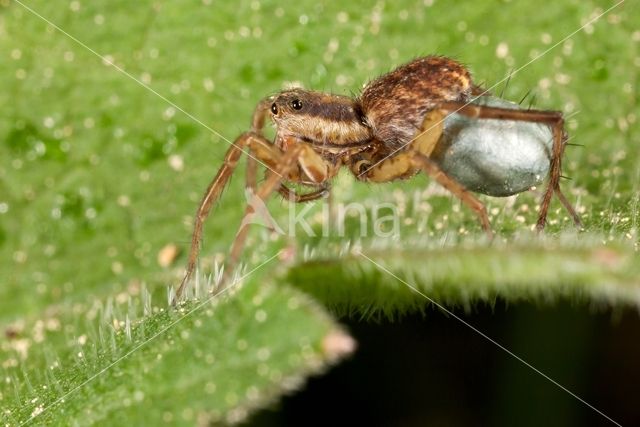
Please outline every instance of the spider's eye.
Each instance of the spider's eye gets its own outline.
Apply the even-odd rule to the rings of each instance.
[[[271,112],[275,115],[277,115],[278,111],[278,109],[276,103],[273,103],[271,107]]]
[[[291,103],[291,107],[295,109],[296,110],[300,110],[302,107],[302,102],[298,99],[294,99]]]

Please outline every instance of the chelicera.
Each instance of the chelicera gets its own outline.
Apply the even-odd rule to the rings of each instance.
[[[484,205],[454,177],[464,175],[465,163],[456,162],[445,171],[440,165],[448,164],[438,159],[438,149],[446,138],[445,120],[454,115],[471,120],[529,123],[545,127],[552,139],[544,161],[548,163],[548,184],[540,205],[537,229],[544,229],[552,197],[555,193],[576,224],[580,226],[579,216],[560,189],[561,162],[567,139],[562,112],[514,108],[500,104],[473,101],[487,93],[472,82],[471,74],[463,65],[447,57],[429,56],[416,59],[370,82],[356,98],[299,89],[286,90],[259,102],[253,115],[251,129],[238,137],[226,153],[223,164],[207,189],[196,213],[186,273],[176,293],[176,302],[180,298],[195,269],[201,242],[204,222],[236,167],[243,152],[248,154],[246,185],[263,201],[276,192],[295,202],[304,202],[324,197],[330,190],[329,181],[345,166],[360,181],[379,183],[412,177],[422,171],[447,189],[478,216],[482,227],[488,235],[492,234],[488,216]],[[247,234],[246,227],[239,231],[232,246],[226,269],[234,266],[241,254]],[[474,177],[466,186],[477,192],[493,195],[509,195],[509,190],[474,185]],[[268,140],[262,132],[268,117],[275,123],[276,133],[273,141]],[[267,167],[266,179],[258,187],[256,180],[258,162]],[[288,187],[288,182],[310,187],[309,193],[300,194]],[[509,176],[510,164],[498,164]],[[246,207],[245,215],[251,214],[251,207]]]

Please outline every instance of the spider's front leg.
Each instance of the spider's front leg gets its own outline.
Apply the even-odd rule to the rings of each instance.
[[[251,131],[257,135],[264,136],[263,131],[269,110],[269,107],[273,101],[273,97],[268,97],[259,102],[253,114]],[[246,187],[255,192],[257,179],[256,180],[257,168],[257,163],[256,159],[252,157],[248,157],[246,167]]]
[[[296,195],[293,201],[302,202],[319,198],[326,194],[328,186],[327,180],[334,175],[336,170],[335,166],[326,161],[307,144],[293,137],[289,137],[288,148],[282,155],[279,161],[268,171],[266,180],[255,193],[263,202],[276,191],[293,192],[282,183],[287,180],[321,186],[320,190],[308,194]],[[225,266],[226,275],[230,273],[242,254],[249,229],[246,225],[240,228],[233,243],[228,261]],[[253,213],[253,206],[247,206],[242,223],[245,224],[244,218]]]
[[[390,155],[386,153],[374,154],[370,159],[366,159],[352,171],[359,179],[374,182],[386,182],[413,176],[418,171],[422,171],[435,180],[454,195],[463,203],[475,212],[479,219],[484,230],[491,239],[493,235],[486,210],[482,202],[455,180],[442,171],[438,165],[429,158],[436,146],[443,132],[445,112],[441,110],[433,110],[425,116],[422,127],[423,131],[403,150]],[[372,166],[367,167],[367,163]]]
[[[330,190],[330,186],[327,182],[323,182],[319,189],[308,193],[300,194],[291,189],[281,182],[277,191],[286,199],[298,203],[303,203],[321,198],[326,196]],[[252,132],[263,137],[263,131],[270,107],[274,101],[274,97],[268,97],[259,102],[254,112],[252,122]],[[246,187],[250,189],[255,193],[257,182],[257,163],[256,159],[252,157],[248,157],[246,171]],[[322,159],[315,153],[308,150],[304,150],[303,160],[301,165],[304,169],[304,163],[314,165],[319,165],[323,163]]]
[[[320,189],[307,193],[299,193],[284,184],[280,184],[278,191],[285,200],[291,201],[295,203],[304,203],[322,198],[328,196],[330,191],[330,186],[327,182],[326,184],[322,185]]]
[[[194,227],[185,274],[175,294],[173,304],[180,300],[186,286],[195,270],[201,243],[204,222],[209,215],[214,204],[219,198],[234,171],[243,152],[248,149],[250,150],[249,158],[255,161],[259,161],[272,169],[279,163],[282,153],[263,137],[255,132],[246,132],[237,138],[225,154],[223,165],[209,185],[199,205],[194,221]]]

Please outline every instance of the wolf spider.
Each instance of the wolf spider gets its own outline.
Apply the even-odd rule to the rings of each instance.
[[[430,157],[443,132],[443,120],[448,114],[455,113],[472,118],[541,123],[552,127],[553,143],[550,158],[549,183],[541,202],[537,226],[539,230],[544,228],[551,200],[554,192],[579,227],[580,219],[560,188],[561,161],[566,141],[562,112],[510,109],[471,104],[472,97],[488,93],[472,83],[470,72],[459,63],[446,57],[428,56],[411,61],[367,84],[358,98],[353,98],[298,89],[286,90],[259,102],[253,115],[251,130],[240,135],[227,151],[222,166],[208,187],[197,211],[186,272],[173,301],[178,301],[195,269],[201,241],[204,222],[236,167],[243,152],[249,151],[246,184],[263,201],[276,192],[295,202],[304,202],[321,198],[330,191],[329,182],[343,166],[348,168],[357,180],[378,183],[410,177],[421,171],[437,181],[476,213],[485,232],[492,235],[489,219],[483,203],[443,171]],[[247,233],[245,226],[238,233],[233,243],[226,268],[233,267],[241,255]],[[275,122],[276,132],[273,142],[264,137],[263,130],[267,116]],[[257,160],[268,168],[265,180],[258,188],[256,184]],[[287,186],[288,181],[313,188],[309,193],[299,194]],[[246,207],[245,216],[252,212],[251,207]]]

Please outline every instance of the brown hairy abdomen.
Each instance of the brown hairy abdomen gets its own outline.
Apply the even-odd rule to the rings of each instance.
[[[465,101],[469,95],[472,87],[470,74],[466,68],[454,60],[444,57],[430,56],[420,58],[401,66],[369,83],[363,91],[359,99],[365,116],[374,133],[375,137],[390,147],[398,147],[409,143],[420,127],[426,113],[444,101]]]

